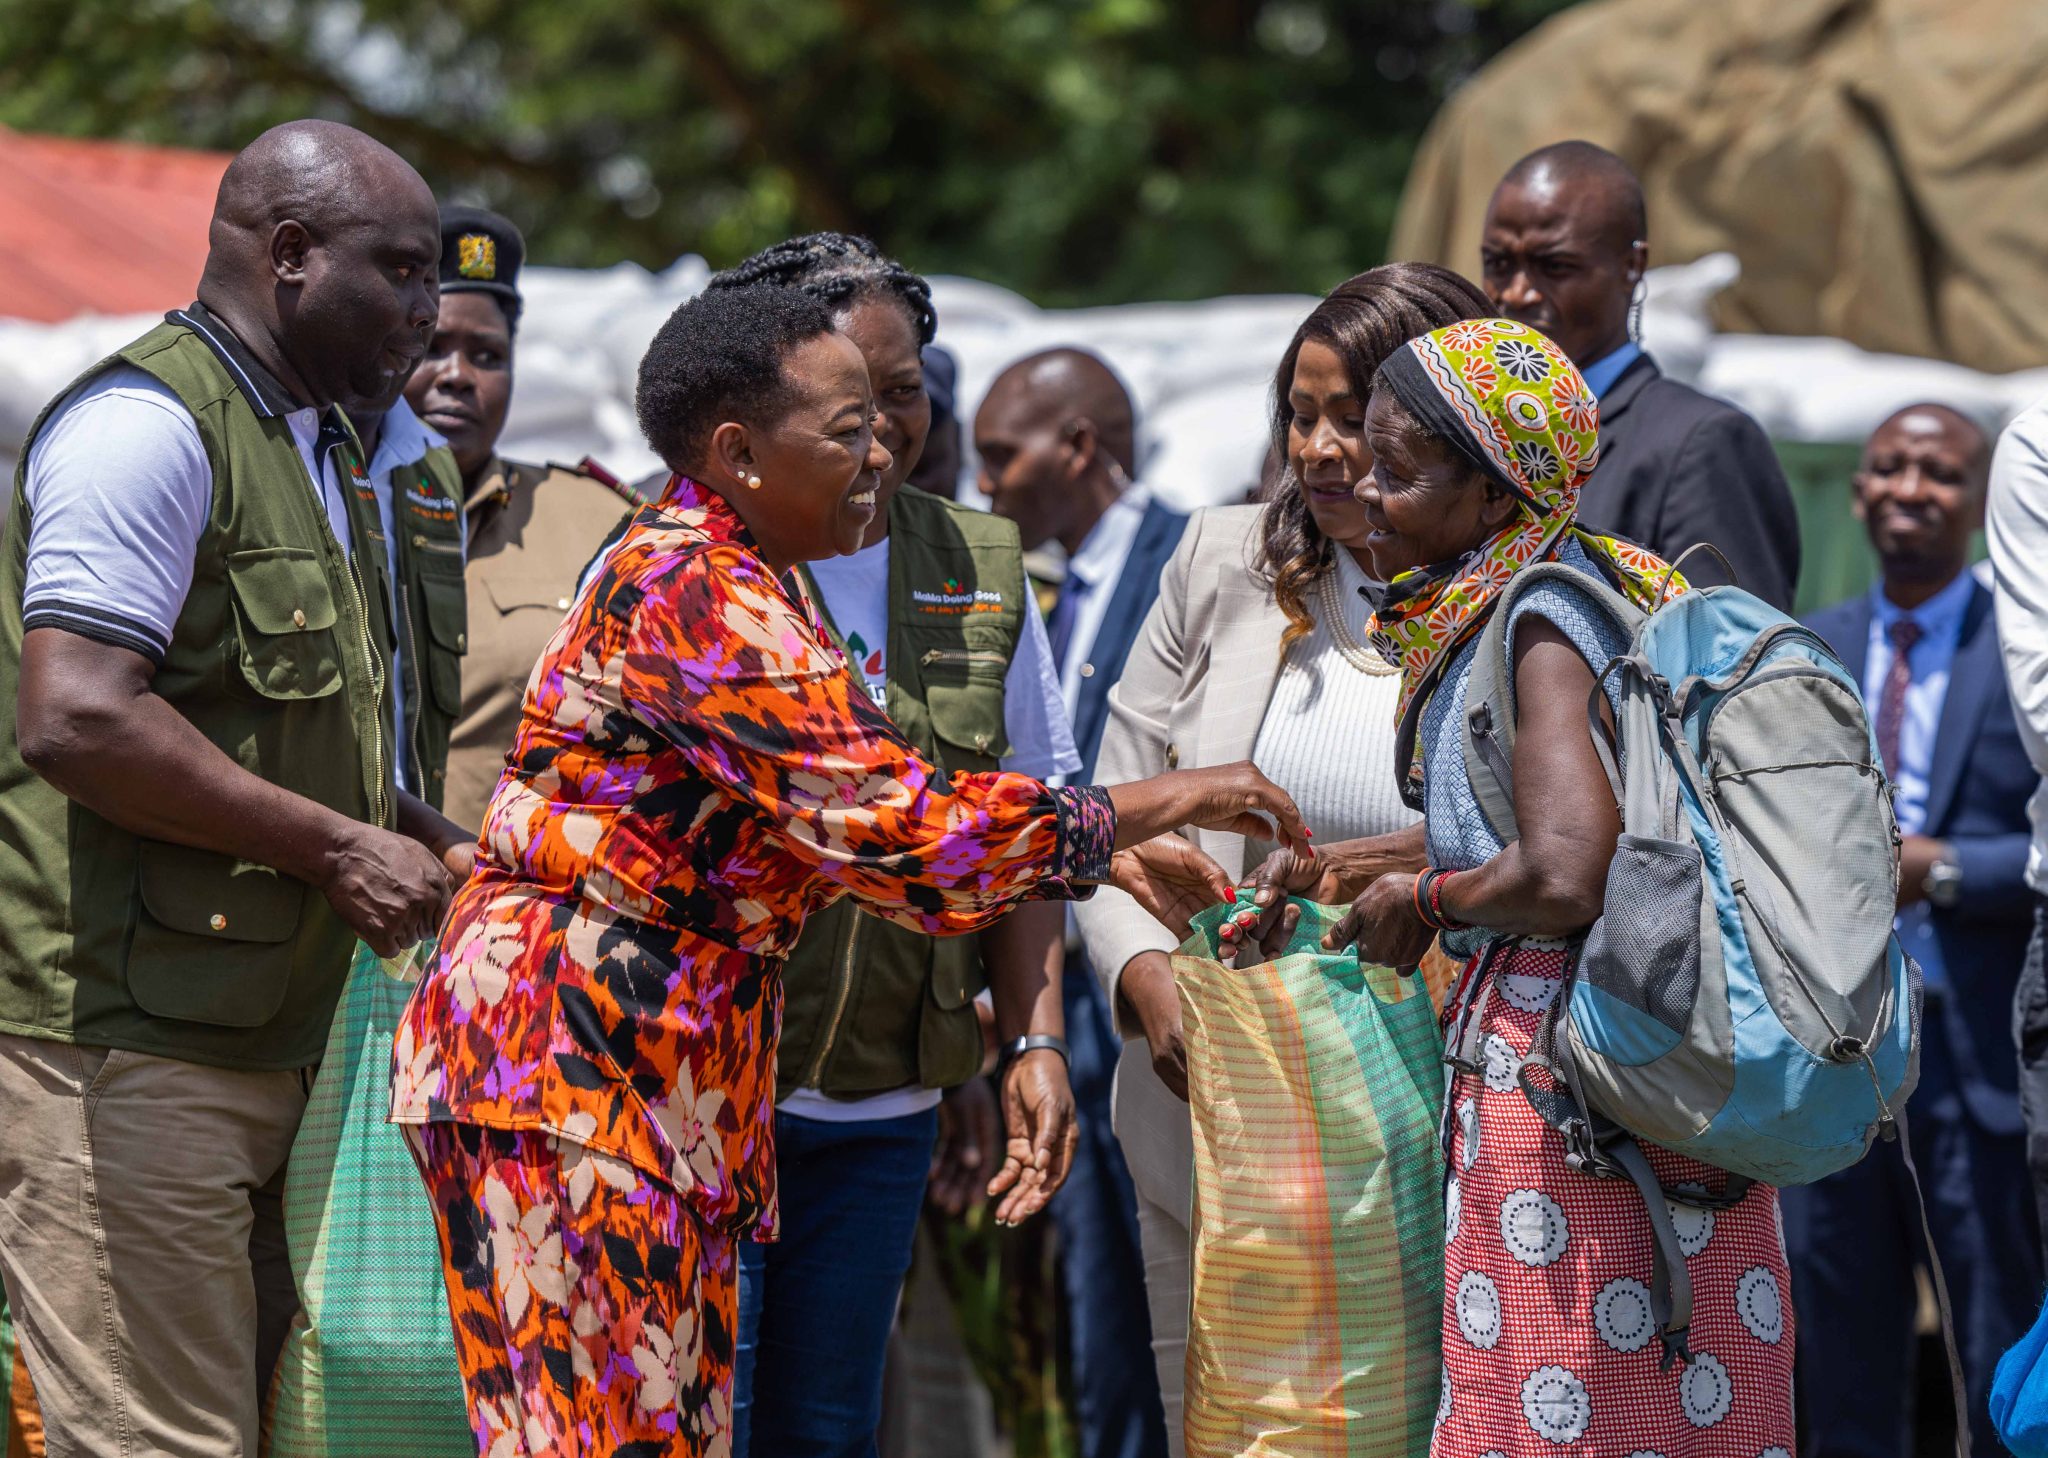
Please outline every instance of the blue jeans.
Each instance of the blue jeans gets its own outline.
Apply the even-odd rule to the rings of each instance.
[[[1079,1115],[1079,1139],[1069,1179],[1050,1204],[1058,1235],[1058,1260],[1068,1308],[1077,1437],[1081,1458],[1166,1458],[1168,1450],[1163,1407],[1154,1363],[1135,1192],[1111,1124],[1111,1094],[1120,1045],[1104,996],[1083,956],[1069,956],[1063,983],[1071,1083]]]
[[[911,1255],[937,1133],[937,1109],[895,1119],[837,1123],[777,1113],[776,1130],[781,1236],[774,1244],[742,1243],[733,1414],[735,1458],[875,1458],[886,1344]]]

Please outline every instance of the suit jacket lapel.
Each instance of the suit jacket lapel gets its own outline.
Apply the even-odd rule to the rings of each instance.
[[[1210,765],[1231,763],[1250,758],[1281,668],[1282,656],[1278,645],[1287,623],[1271,596],[1255,579],[1239,574],[1227,574],[1227,589],[1218,595],[1215,619],[1210,625],[1210,662],[1205,678],[1197,733],[1202,762]]]
[[[1973,592],[1965,612],[1960,640],[1953,660],[1935,736],[1923,833],[1936,834],[1952,803],[1984,715],[2002,683],[2002,666],[1992,610],[1993,596],[1979,585]]]
[[[1106,720],[1108,691],[1118,679],[1134,639],[1158,590],[1159,577],[1185,520],[1155,500],[1146,509],[1094,643],[1089,646],[1087,661],[1095,670],[1082,680],[1076,706],[1074,732],[1088,778],[1092,779],[1095,759]]]

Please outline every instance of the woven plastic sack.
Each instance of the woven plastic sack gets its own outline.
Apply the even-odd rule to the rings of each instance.
[[[278,1361],[263,1448],[269,1458],[475,1458],[451,1331],[438,1237],[429,1196],[399,1128],[388,1123],[394,1032],[432,944],[388,960],[359,944],[289,1164],[284,1199],[288,1254],[301,1304]]]
[[[1173,962],[1183,1006],[1194,1141],[1193,1269],[1184,1415],[1189,1458],[1417,1458],[1427,1452],[1439,1391],[1443,1251],[1443,1173],[1436,1128],[1443,1087],[1436,1016],[1422,981],[1319,947],[1340,911],[1301,903],[1304,914],[1284,954],[1268,964],[1236,969],[1219,960],[1217,930],[1231,906],[1204,912]]]

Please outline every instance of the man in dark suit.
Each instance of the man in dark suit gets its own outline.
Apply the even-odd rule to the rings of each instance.
[[[1893,787],[1902,845],[1898,933],[1926,977],[1919,1088],[1908,1105],[1908,1136],[1951,1299],[1967,1384],[1974,1451],[1999,1453],[1986,1404],[1996,1359],[2031,1326],[2042,1278],[2017,1094],[2018,1069],[2008,1021],[2030,933],[2032,901],[2023,877],[2031,835],[2025,802],[2039,780],[2024,751],[2003,675],[1990,593],[1968,569],[1969,543],[1983,519],[1990,445],[1977,426],[1945,406],[1913,405],[1890,417],[1869,440],[1855,484],[1855,506],[1881,562],[1882,582],[1869,594],[1819,612],[1809,621],[1860,679]],[[1821,1458],[1902,1458],[1913,1430],[1915,1265],[1925,1261],[1920,1213],[1898,1144],[1878,1143],[1860,1164],[1813,1186],[1782,1192],[1799,1322],[1800,1395],[1809,1438],[1800,1451]]]
[[[1108,713],[1108,693],[1119,677],[1188,518],[1155,501],[1134,479],[1135,414],[1126,388],[1102,359],[1079,349],[1055,349],[1016,362],[995,380],[977,414],[973,431],[981,485],[995,512],[1016,522],[1027,554],[1055,540],[1066,550],[1066,569],[1046,624],[1083,767],[1076,779],[1091,780]],[[1134,1191],[1111,1125],[1111,1091],[1120,1043],[1098,982],[1071,935],[1063,985],[1072,1090],[1080,1113],[1080,1142],[1066,1184],[1052,1202],[1069,1309],[1077,1420],[1082,1458],[1165,1458],[1163,1411],[1153,1364]]]
[[[1640,183],[1622,159],[1588,142],[1572,141],[1545,147],[1519,161],[1499,184],[1489,206],[1481,246],[1483,286],[1499,312],[1549,334],[1581,370],[1600,404],[1601,459],[1582,492],[1578,515],[1584,525],[1637,542],[1671,559],[1697,542],[1712,543],[1729,561],[1742,588],[1789,612],[1799,571],[1799,528],[1790,490],[1768,439],[1754,420],[1733,406],[1665,377],[1632,337],[1632,304],[1648,264],[1647,219]],[[1690,557],[1684,571],[1697,584],[1728,580],[1709,554]]]

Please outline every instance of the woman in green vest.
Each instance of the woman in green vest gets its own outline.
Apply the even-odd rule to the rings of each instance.
[[[979,936],[938,938],[876,919],[848,900],[813,918],[787,966],[776,1123],[782,1230],[777,1244],[743,1249],[734,1453],[860,1458],[875,1451],[885,1345],[908,1264],[939,1127],[941,1092],[974,1079],[985,1057],[976,997],[987,981],[1000,1045],[1007,1157],[990,1185],[998,1219],[1012,1223],[1039,1211],[1064,1179],[1076,1136],[1060,995],[1064,916],[1058,903],[1025,904]],[[911,742],[950,772],[1002,769],[1043,778],[1079,769],[1043,626],[1027,592],[1020,542],[1011,523],[902,486],[923,453],[933,417],[920,355],[936,327],[927,283],[859,237],[824,232],[779,243],[710,281],[712,290],[766,284],[797,289],[823,302],[865,358],[877,405],[876,435],[893,460],[880,479],[878,509],[859,551],[800,569],[858,680]]]

